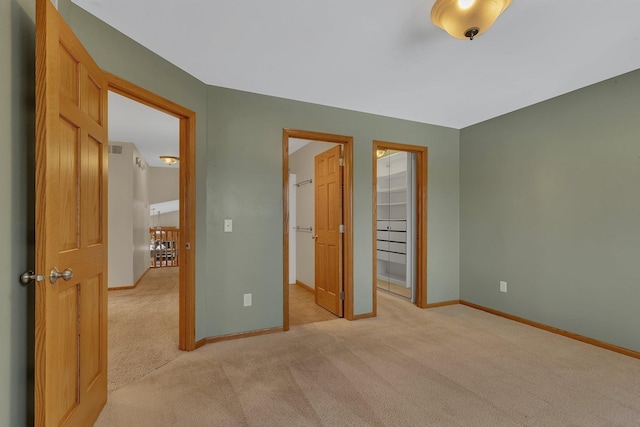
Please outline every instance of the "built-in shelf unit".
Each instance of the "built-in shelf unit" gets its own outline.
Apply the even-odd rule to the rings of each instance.
[[[415,227],[415,192],[414,155],[406,152],[389,151],[377,161],[377,287],[410,299],[415,300],[414,284],[415,270],[414,262],[415,246]]]

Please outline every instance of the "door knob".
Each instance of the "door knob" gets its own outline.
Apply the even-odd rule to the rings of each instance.
[[[68,268],[63,271],[64,272],[59,272],[56,267],[55,268],[54,266],[49,275],[51,284],[55,284],[57,280],[57,279],[61,278],[65,280],[65,281],[69,281],[73,276],[73,272],[72,270]]]
[[[20,282],[25,285],[30,283],[30,282],[34,280],[37,282],[43,281],[45,276],[41,275],[36,275],[33,271],[29,270],[26,270],[20,277]]]
[[[318,237],[318,235],[314,235],[313,234],[312,239],[316,240]]]

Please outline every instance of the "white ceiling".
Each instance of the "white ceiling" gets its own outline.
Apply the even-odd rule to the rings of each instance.
[[[620,74],[640,68],[638,19],[640,12],[640,0],[515,0],[490,30],[472,41],[454,39],[431,23],[428,15],[435,0],[246,0],[242,1],[220,0],[71,0],[77,4],[161,56],[208,84],[457,128],[462,128]]]
[[[179,164],[168,166],[160,161],[159,156],[164,155],[179,156],[179,120],[172,116],[112,92],[109,92],[108,105],[108,134],[110,142],[127,142],[135,144],[148,165],[152,167],[170,167],[177,168]]]

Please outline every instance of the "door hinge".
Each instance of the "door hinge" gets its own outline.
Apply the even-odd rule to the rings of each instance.
[[[345,295],[344,292],[340,292],[339,296],[340,300],[344,300],[345,299]]]
[[[339,233],[344,234],[345,230],[344,224],[340,224],[339,227]]]
[[[339,161],[339,166],[342,167],[344,166],[344,158],[340,158]]]

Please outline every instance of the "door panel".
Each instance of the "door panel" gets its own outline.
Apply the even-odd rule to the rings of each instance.
[[[48,0],[36,0],[36,7],[36,228],[36,269],[48,277],[36,285],[36,321],[35,416],[37,426],[88,426],[95,421],[106,401],[107,302],[106,297],[106,190],[107,155],[106,78]],[[74,271],[69,281],[60,278],[53,282],[47,275],[54,267],[61,272],[68,268]]]
[[[315,157],[314,181],[315,185],[315,283],[316,303],[340,317],[343,315],[343,302],[340,297],[343,291],[342,264],[342,235],[339,228],[342,223],[342,191],[343,179],[340,159],[342,147],[338,145]]]
[[[56,375],[57,379],[60,383],[59,387],[60,391],[57,397],[57,412],[65,417],[77,407],[79,390],[77,378],[77,373],[80,369],[77,348],[77,344],[79,333],[77,329],[78,305],[78,286],[72,286],[58,291],[58,304],[60,312],[58,319],[59,334],[58,337],[60,350],[56,366],[57,366]]]
[[[69,101],[79,107],[79,87],[78,83],[79,79],[79,65],[74,56],[64,44],[60,40],[59,53],[59,62],[60,68],[59,85],[60,97]]]
[[[81,295],[82,301],[80,306],[83,311],[80,316],[83,321],[81,325],[80,337],[87,337],[81,342],[80,353],[81,362],[84,369],[81,373],[81,377],[80,381],[84,389],[89,388],[97,380],[98,380],[103,369],[100,335],[91,332],[99,329],[101,318],[100,314],[102,303],[102,293],[99,291],[102,283],[101,274],[88,279]]]
[[[87,74],[85,83],[82,87],[86,89],[86,93],[84,99],[86,101],[85,106],[85,110],[89,116],[94,120],[96,124],[101,125],[103,124],[103,118],[102,103],[100,98],[103,94],[103,86],[89,74]]]
[[[88,245],[94,245],[102,243],[103,217],[100,212],[103,212],[102,197],[103,190],[101,176],[102,178],[103,156],[103,146],[98,140],[89,135],[85,151],[85,164],[83,170],[83,189],[84,193],[82,211],[85,214],[83,220],[84,224],[82,240]]]
[[[77,184],[79,179],[78,173],[79,159],[78,160],[80,132],[78,128],[63,117],[61,117],[59,123],[59,171],[58,176],[60,205],[60,217],[66,219],[60,223],[60,229],[58,239],[60,243],[60,250],[66,250],[77,249],[79,245],[78,222],[79,217],[77,201],[79,197]]]

